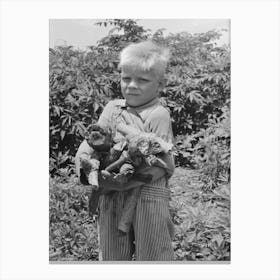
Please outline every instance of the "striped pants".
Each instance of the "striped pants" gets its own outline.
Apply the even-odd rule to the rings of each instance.
[[[139,199],[138,199],[132,226],[129,233],[124,233],[118,229],[118,224],[120,220],[124,204],[130,192],[115,192],[101,197],[100,206],[99,228],[101,253],[103,261],[131,261],[134,253],[137,261],[169,261],[174,260],[174,254],[172,246],[172,239],[174,235],[174,230],[169,211],[169,190],[167,186],[167,179],[163,177],[149,185],[142,187]]]

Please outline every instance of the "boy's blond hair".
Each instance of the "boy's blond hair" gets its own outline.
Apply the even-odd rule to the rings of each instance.
[[[123,66],[134,66],[144,71],[154,70],[159,76],[163,76],[169,59],[169,50],[156,44],[151,41],[145,41],[138,43],[133,43],[129,45],[122,50],[120,54],[120,58],[119,69],[122,69]]]

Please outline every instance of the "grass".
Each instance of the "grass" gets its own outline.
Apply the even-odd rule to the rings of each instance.
[[[190,170],[183,168],[177,167],[174,174],[170,180],[171,197],[170,202],[170,211],[175,227],[175,237],[173,243],[176,259],[180,261],[230,261],[230,193],[229,184],[225,183],[221,183],[213,190],[205,190],[201,177],[201,173],[197,170]],[[70,177],[63,177],[50,179],[50,228],[49,241],[50,261],[94,261],[98,260],[98,248],[96,224],[92,218],[88,216],[87,205],[87,189],[83,186],[77,183],[77,179],[74,176]]]
[[[170,207],[176,233],[173,244],[177,260],[206,261],[230,261],[230,197],[229,184],[221,184],[214,190],[205,191],[203,183],[201,181],[201,176],[199,172],[195,170],[188,170],[181,168],[177,168],[173,176],[170,181],[171,195]]]

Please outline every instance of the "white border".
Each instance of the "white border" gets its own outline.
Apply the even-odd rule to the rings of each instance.
[[[102,1],[56,1],[1,1],[1,178],[1,210],[0,279],[123,279],[279,279],[279,185],[279,31],[279,1],[260,1]],[[48,19],[53,18],[117,18],[115,17],[146,18],[231,18],[232,60],[232,233],[232,260],[230,265],[61,265],[52,265],[48,263],[48,61]]]

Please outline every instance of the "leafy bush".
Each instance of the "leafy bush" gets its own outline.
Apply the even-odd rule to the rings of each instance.
[[[84,136],[85,129],[95,120],[96,120],[102,111],[104,106],[111,98],[117,83],[113,78],[117,75],[112,72],[111,81],[103,72],[103,67],[108,66],[107,71],[114,68],[108,57],[106,62],[99,53],[95,55],[94,51],[86,53],[74,50],[70,47],[58,47],[55,51],[51,49],[50,56],[50,69],[49,73],[50,91],[50,123],[49,127],[50,131],[50,170],[51,174],[55,174],[59,169],[67,166],[73,162],[73,157]],[[116,81],[119,78],[115,77]]]
[[[168,69],[166,86],[161,93],[161,102],[170,109],[173,129],[178,149],[177,164],[183,166],[193,164],[193,160],[186,151],[185,140],[194,134],[208,127],[210,118],[215,119],[223,117],[223,111],[226,106],[229,110],[230,86],[230,51],[228,47],[216,47],[213,41],[221,36],[218,32],[212,31],[192,35],[186,32],[164,36],[161,29],[153,34],[141,27],[133,20],[124,20],[118,19],[98,22],[98,26],[110,24],[114,27],[108,35],[98,42],[96,46],[90,46],[87,51],[76,50],[69,46],[50,49],[50,69],[49,73],[50,89],[50,174],[55,175],[59,169],[73,164],[73,157],[79,144],[83,138],[85,129],[98,118],[105,104],[111,99],[121,97],[119,78],[119,73],[117,69],[119,51],[129,43],[145,39],[152,39],[160,44],[167,45],[171,51],[172,57]]]
[[[204,185],[200,180],[197,171],[193,171],[177,168],[174,175],[170,180],[171,196],[170,202],[172,219],[175,225],[175,237],[173,241],[173,246],[175,253],[176,261],[226,261],[230,260],[230,195],[229,184],[220,184],[216,189],[205,192]],[[64,174],[63,176],[50,179],[50,211],[49,213],[50,225],[49,243],[50,261],[98,261],[98,244],[97,229],[93,219],[88,216],[88,189],[78,184],[75,177]]]
[[[88,216],[87,201],[87,196],[85,186],[78,185],[73,176],[71,177],[64,178],[65,180],[57,179],[50,179],[49,215],[49,221],[50,225],[49,230],[49,251],[50,261],[62,260],[98,260],[98,245],[96,227],[92,219]]]
[[[172,192],[171,201],[171,211],[176,230],[176,234],[173,243],[174,250],[176,255],[176,260],[201,261],[230,261],[230,185],[228,184],[219,185],[215,190],[211,191],[205,192],[203,182],[201,182],[197,171],[188,171],[181,169],[177,169],[170,183]]]
[[[199,171],[200,179],[204,184],[204,189],[213,189],[221,183],[230,183],[230,115],[228,107],[225,106],[222,110],[223,112],[220,117],[214,116],[209,117],[208,126],[204,129],[201,128],[198,132],[186,137],[182,137],[179,142],[178,140],[180,152],[183,156],[191,161],[194,167],[196,167]]]

